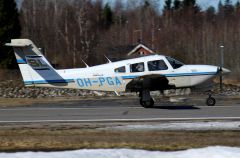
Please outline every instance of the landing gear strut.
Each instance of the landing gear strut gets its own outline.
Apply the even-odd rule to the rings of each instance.
[[[212,97],[211,92],[210,94],[209,92],[208,97],[206,100],[206,104],[209,106],[214,106],[216,102],[215,98]]]
[[[140,104],[145,108],[152,108],[154,104],[154,101],[150,94],[150,91],[148,90],[144,90],[139,93],[140,100]]]

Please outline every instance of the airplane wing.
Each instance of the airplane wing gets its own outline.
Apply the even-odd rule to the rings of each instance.
[[[155,74],[151,74],[153,75],[148,75],[140,76],[136,78],[135,78],[127,84],[126,89],[126,91],[138,92],[144,90],[148,90],[152,91],[159,90],[161,91],[175,86],[169,85],[168,79],[163,75]]]

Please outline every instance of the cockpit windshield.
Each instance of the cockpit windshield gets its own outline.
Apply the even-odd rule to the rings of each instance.
[[[173,68],[174,69],[176,69],[182,67],[184,64],[181,62],[170,57],[166,57],[166,58],[169,62]]]

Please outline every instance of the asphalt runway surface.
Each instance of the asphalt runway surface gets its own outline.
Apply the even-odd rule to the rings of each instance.
[[[35,104],[30,106],[10,107],[0,108],[0,123],[5,123],[38,122],[96,122],[107,121],[111,122],[118,121],[146,121],[169,120],[183,120],[206,119],[240,119],[240,100],[229,101],[220,100],[216,106],[210,107],[205,105],[203,101],[185,102],[181,103],[161,102],[156,103],[154,108],[147,109],[143,108],[138,104],[138,100],[135,98],[122,98],[120,97],[116,99],[100,99],[78,100],[70,101],[72,100],[62,101],[58,103],[53,103]]]

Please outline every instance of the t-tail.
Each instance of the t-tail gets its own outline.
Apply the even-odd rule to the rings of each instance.
[[[11,43],[6,43],[6,46],[12,46],[14,50],[15,55],[23,78],[24,84],[27,86],[36,86],[49,87],[49,85],[62,84],[67,83],[68,82],[59,75],[59,74],[51,65],[43,55],[40,50],[36,47],[32,41],[28,39],[13,39],[12,38]]]

